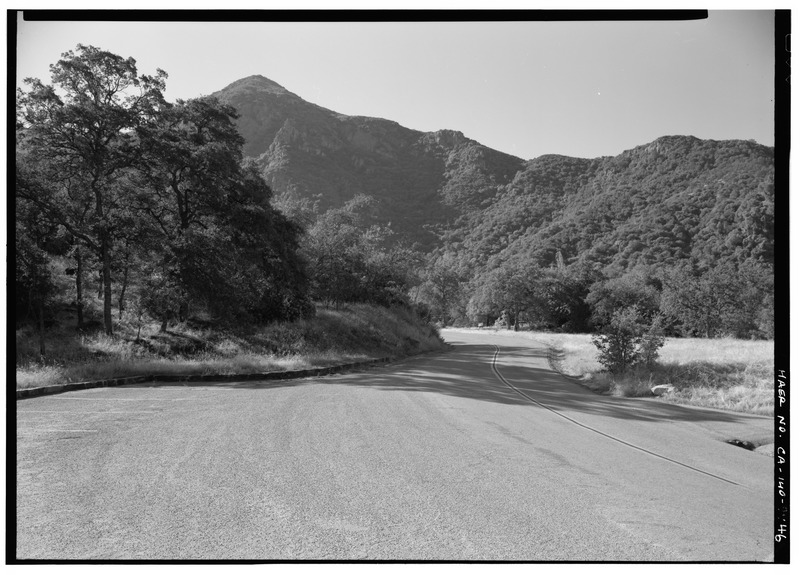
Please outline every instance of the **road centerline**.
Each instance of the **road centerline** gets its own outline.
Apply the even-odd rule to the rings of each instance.
[[[733,485],[740,486],[736,482],[681,462],[659,454],[626,441],[582,423],[539,401],[531,397],[508,381],[502,374],[497,366],[497,359],[500,353],[500,347],[493,344],[495,351],[491,365],[493,372],[498,379],[521,396],[533,403],[576,425],[633,449],[637,450],[666,461]]]

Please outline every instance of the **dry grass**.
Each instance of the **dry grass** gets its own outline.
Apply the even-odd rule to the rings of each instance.
[[[685,362],[671,361],[660,362],[652,372],[633,372],[611,383],[612,394],[627,396],[651,396],[651,386],[662,384],[674,385],[675,389],[673,393],[663,396],[664,400],[670,402],[770,416],[774,414],[774,378],[772,358],[762,358],[750,356],[733,363],[694,360]],[[713,349],[709,352],[713,358]]]
[[[393,310],[367,305],[353,305],[337,311],[320,307],[314,319],[227,331],[193,327],[185,324],[172,327],[168,334],[160,334],[155,323],[143,327],[140,341],[136,342],[136,330],[124,323],[117,325],[114,338],[101,333],[81,336],[69,325],[48,332],[46,358],[39,358],[37,337],[30,329],[18,330],[16,336],[16,389],[74,382],[153,374],[225,374],[256,373],[312,368],[388,356],[401,356],[413,352],[440,349],[443,345],[437,331],[404,309]]]
[[[662,397],[663,401],[771,416],[774,412],[774,375],[773,370],[774,342],[732,339],[668,338],[660,353],[658,364],[651,372],[640,368],[623,376],[614,377],[605,372],[597,360],[597,351],[588,334],[566,334],[539,332],[518,332],[499,330],[497,334],[534,340],[560,352],[561,358],[559,368],[563,373],[580,379],[583,384],[597,391],[628,397],[652,397],[651,387],[661,384],[674,385],[675,392]]]

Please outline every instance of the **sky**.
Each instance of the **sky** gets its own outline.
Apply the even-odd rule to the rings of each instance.
[[[423,132],[452,128],[489,147],[527,159],[553,153],[586,158],[613,155],[666,135],[688,135],[711,139],[750,139],[773,146],[774,68],[773,11],[711,11],[707,20],[667,22],[476,22],[472,23],[346,22],[297,23],[27,22],[18,17],[17,81],[30,76],[49,82],[49,65],[80,42],[136,59],[140,73],[152,73],[159,67],[169,74],[165,96],[171,101],[210,94],[243,77],[262,74],[310,102],[344,114],[382,117]]]

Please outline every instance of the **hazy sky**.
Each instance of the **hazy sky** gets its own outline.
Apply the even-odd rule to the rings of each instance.
[[[527,159],[549,153],[584,157],[611,156],[664,135],[684,134],[713,139],[751,139],[773,146],[774,15],[772,11],[711,11],[708,20],[677,22],[298,23],[26,22],[18,19],[18,79],[33,76],[49,82],[49,65],[78,43],[90,44],[137,60],[140,73],[151,73],[160,67],[169,73],[166,96],[171,100],[209,94],[243,77],[260,73],[307,100],[340,113],[383,117],[417,130],[455,129],[488,146]]]

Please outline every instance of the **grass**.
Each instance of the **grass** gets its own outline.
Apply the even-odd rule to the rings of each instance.
[[[638,369],[622,376],[615,376],[603,371],[603,367],[597,360],[597,351],[588,334],[566,334],[539,332],[518,332],[499,330],[496,334],[520,337],[540,342],[557,352],[559,371],[580,381],[585,386],[598,392],[627,397],[652,397],[651,387],[665,383],[674,386],[675,392],[660,397],[662,401],[770,416],[774,414],[774,375],[773,371],[774,345],[772,341],[739,340],[731,338],[710,339],[688,338],[668,338],[660,352],[659,359],[652,371]]]
[[[84,381],[153,374],[234,374],[305,369],[389,356],[401,356],[416,352],[440,349],[444,346],[437,331],[406,310],[356,304],[337,311],[320,307],[313,319],[228,330],[213,329],[206,324],[188,323],[171,326],[167,334],[159,333],[157,323],[144,325],[138,343],[134,327],[126,322],[117,323],[113,338],[102,333],[80,334],[68,320],[47,331],[45,358],[40,357],[36,333],[30,327],[16,331],[16,389]]]

